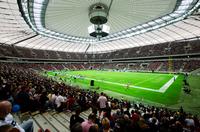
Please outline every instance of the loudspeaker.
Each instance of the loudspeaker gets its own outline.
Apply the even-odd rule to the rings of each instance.
[[[90,86],[94,86],[94,80],[91,80],[90,82]]]

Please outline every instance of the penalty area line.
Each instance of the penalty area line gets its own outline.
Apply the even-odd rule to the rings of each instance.
[[[164,93],[169,87],[169,85],[170,87],[172,83],[177,79],[178,75],[174,75],[172,78],[159,89],[159,92]]]

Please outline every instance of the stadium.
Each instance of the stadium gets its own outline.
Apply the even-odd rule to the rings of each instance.
[[[0,132],[9,132],[13,131],[20,132],[96,132],[112,131],[117,132],[175,132],[196,132],[200,131],[200,44],[200,0],[80,0],[0,0],[0,121]]]

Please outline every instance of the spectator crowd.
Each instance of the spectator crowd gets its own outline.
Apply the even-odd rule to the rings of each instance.
[[[11,106],[17,104],[20,106],[21,113],[22,112],[32,111],[31,112],[39,110],[40,112],[44,112],[49,109],[54,110],[58,112],[67,111],[75,111],[75,114],[72,115],[70,119],[70,130],[73,132],[108,132],[112,131],[117,132],[134,132],[132,131],[141,132],[189,132],[196,132],[200,131],[200,121],[197,116],[184,112],[183,108],[179,108],[181,110],[173,111],[166,108],[162,108],[151,106],[146,106],[142,104],[135,103],[133,104],[128,101],[121,99],[116,99],[108,96],[104,93],[100,93],[100,94],[95,91],[81,89],[77,87],[72,87],[60,82],[57,82],[49,78],[42,76],[33,70],[24,68],[23,66],[4,63],[0,63],[0,110],[0,130],[6,128],[10,129],[14,126],[14,128],[20,128],[19,131],[22,132],[21,128],[27,131],[22,127],[17,127],[14,125],[10,126],[11,122],[6,124],[6,120],[11,114]],[[88,117],[88,120],[84,120],[79,116],[81,112],[89,108],[93,109],[91,113]],[[29,124],[29,131],[33,131]],[[9,109],[2,110],[7,107]]]

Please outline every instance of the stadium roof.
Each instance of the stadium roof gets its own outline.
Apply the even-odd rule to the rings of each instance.
[[[106,37],[100,40],[90,37],[87,32],[87,28],[90,24],[88,16],[88,7],[97,2],[101,2],[108,5],[110,1],[106,0],[77,0],[75,1],[69,0],[0,0],[0,43],[5,44],[38,49],[59,51],[72,52],[79,52],[92,53],[107,52],[127,48],[168,42],[193,38],[199,38],[200,34],[200,20],[199,15],[195,16],[190,16],[194,11],[200,7],[200,0],[169,0],[165,1],[161,0],[129,0],[113,1],[109,14],[108,23],[111,29],[110,34]]]

